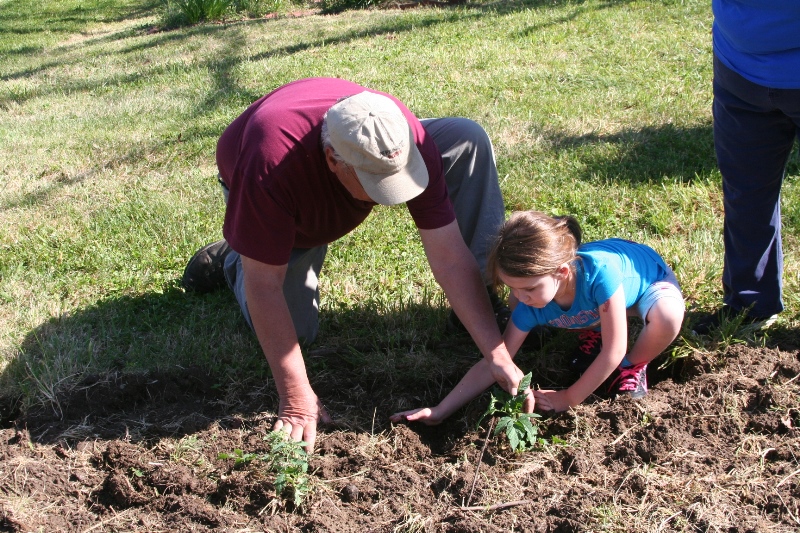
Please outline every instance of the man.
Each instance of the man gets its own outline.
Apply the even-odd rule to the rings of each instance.
[[[724,231],[723,306],[714,314],[699,321],[692,329],[699,334],[704,334],[719,326],[722,321],[738,317],[744,323],[762,326],[770,324],[783,309],[782,292],[783,263],[781,237],[780,191],[788,159],[800,128],[800,3],[759,0],[711,0],[715,18],[713,28],[714,72],[714,101],[713,106],[715,150],[723,181]]]
[[[282,429],[313,448],[317,423],[330,418],[309,384],[299,342],[313,342],[318,330],[318,278],[328,245],[358,226],[376,204],[406,204],[417,226],[430,267],[455,312],[490,365],[492,374],[501,386],[514,394],[522,376],[503,344],[483,278],[488,242],[505,217],[491,143],[481,127],[466,119],[449,118],[420,121],[396,98],[341,79],[314,78],[295,81],[279,88],[254,103],[225,130],[217,146],[217,163],[227,203],[223,232],[225,239],[200,249],[188,264],[182,281],[188,290],[207,291],[227,282],[233,290],[248,323],[254,330],[272,371],[280,401],[276,429]]]

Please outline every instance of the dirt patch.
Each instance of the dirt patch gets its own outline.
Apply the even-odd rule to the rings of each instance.
[[[339,420],[339,426],[325,429],[319,437],[317,454],[310,461],[314,491],[298,509],[275,495],[275,480],[254,463],[236,466],[232,459],[219,459],[220,452],[266,453],[265,433],[270,430],[277,399],[269,385],[220,385],[198,370],[144,375],[119,374],[89,379],[56,403],[24,417],[12,416],[0,434],[0,531],[226,531],[383,532],[406,531],[476,532],[525,531],[797,531],[800,527],[800,354],[786,343],[783,348],[732,346],[723,357],[698,353],[666,372],[651,371],[651,393],[642,401],[595,399],[571,412],[542,422],[542,435],[551,443],[533,451],[515,455],[502,442],[492,438],[481,456],[486,429],[474,427],[487,399],[477,400],[440,428],[388,424],[387,416],[400,405],[431,401],[447,389],[459,374],[392,382],[355,378],[348,367],[332,354],[317,389]],[[451,357],[446,346],[433,355]]]

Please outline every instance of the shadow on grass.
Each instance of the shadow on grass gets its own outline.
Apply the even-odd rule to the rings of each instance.
[[[194,70],[205,69],[212,73],[215,83],[209,88],[207,97],[196,106],[198,116],[216,108],[223,101],[229,104],[232,95],[247,105],[262,95],[236,87],[234,73],[238,65],[245,61],[250,62],[299,53],[311,49],[344,44],[363,38],[408,32],[458,20],[478,19],[484,16],[545,7],[550,9],[561,4],[575,5],[574,1],[558,0],[549,2],[533,1],[472,4],[467,12],[460,6],[454,9],[442,11],[431,11],[429,15],[412,19],[406,17],[379,24],[366,29],[344,32],[337,36],[329,36],[276,47],[268,51],[252,56],[247,51],[247,44],[242,32],[235,29],[256,25],[264,26],[266,32],[269,24],[281,24],[280,20],[272,19],[247,20],[223,25],[200,25],[161,33],[142,39],[150,28],[129,29],[59,47],[60,59],[0,76],[3,81],[22,79],[50,70],[74,64],[76,54],[82,58],[132,54],[187,40],[196,36],[218,37],[226,43],[224,51],[211,55],[208,60],[186,67]],[[71,83],[62,83],[56,88],[43,85],[21,94],[14,94],[6,99],[19,104],[31,99],[57,92],[88,92],[105,87],[122,85],[157,76],[175,67],[168,65],[143,69],[135,74],[116,75],[108,78],[96,78],[90,81],[81,79]],[[65,26],[63,32],[78,33],[84,28],[78,23],[99,20],[113,21],[154,12],[158,3],[146,2],[138,6],[87,19],[77,18],[73,20],[62,12],[54,12],[51,19],[45,18],[41,24],[45,26],[63,16],[76,25]],[[136,37],[138,42],[122,49],[92,51],[92,47]],[[0,19],[0,30],[12,28],[26,12],[20,11]],[[594,9],[601,9],[630,0],[618,0],[601,4]],[[574,18],[587,9],[579,0],[579,9],[569,18]],[[41,53],[41,47],[25,47],[31,53]],[[3,102],[0,98],[0,107],[8,104]]]
[[[182,141],[178,139],[164,139],[158,141],[136,144],[129,147],[126,151],[111,158],[96,161],[88,169],[69,175],[56,165],[50,167],[39,173],[35,178],[46,178],[46,183],[27,193],[9,194],[5,200],[0,203],[0,210],[13,209],[23,207],[39,207],[56,195],[62,190],[92,179],[105,172],[131,164],[135,164],[147,158],[155,159],[161,157],[168,157]],[[216,177],[213,182],[216,186]]]
[[[553,150],[571,152],[580,164],[574,176],[586,180],[605,180],[612,182],[625,181],[632,184],[645,184],[665,180],[689,184],[697,177],[706,177],[717,168],[714,152],[712,124],[705,124],[689,127],[679,127],[669,124],[625,129],[617,133],[609,134],[592,133],[578,136],[561,135],[557,133],[550,136]],[[614,155],[610,156],[604,146],[612,150]]]
[[[541,7],[550,7],[562,4],[572,7],[572,11],[568,14],[540,24],[535,24],[528,27],[516,35],[521,37],[525,37],[535,33],[543,29],[560,24],[568,23],[575,20],[580,16],[591,11],[598,11],[630,3],[633,0],[608,0],[595,5],[588,6],[586,0],[558,2],[548,2],[545,0],[536,0],[522,3],[513,2],[509,3],[508,8],[498,6],[495,10],[499,13],[511,12],[523,9],[527,9]]]
[[[212,427],[239,427],[264,414],[271,418],[278,410],[278,399],[270,373],[254,335],[244,323],[231,293],[224,291],[199,297],[173,287],[160,293],[114,298],[40,325],[23,340],[19,356],[8,364],[0,377],[7,395],[0,400],[3,427],[26,429],[34,441],[42,443],[75,442],[97,439],[123,439],[135,442],[154,442],[161,438],[181,438]],[[322,431],[342,429],[375,435],[391,427],[388,417],[395,412],[438,403],[480,357],[468,336],[442,335],[444,308],[408,303],[386,312],[369,303],[322,313],[322,331],[319,341],[303,351],[311,384],[337,424]],[[515,360],[525,372],[532,371],[539,388],[568,387],[578,377],[567,369],[570,356],[578,341],[574,332],[559,331],[542,349],[523,349]],[[476,431],[476,423],[487,406],[485,395],[474,400],[436,429],[413,424],[423,441],[438,453],[445,453],[461,438]],[[769,344],[786,351],[797,350],[797,331],[775,332]],[[653,367],[651,386],[675,377],[676,367],[661,371]],[[11,386],[20,393],[8,395]]]
[[[85,2],[64,0],[56,2],[31,2],[27,0],[11,0],[4,3],[0,15],[0,33],[18,35],[52,33],[78,33],[91,23],[114,22],[151,15],[163,4],[160,0],[96,0],[89,5]]]
[[[241,317],[236,302],[229,290],[199,297],[172,286],[161,293],[115,297],[44,323],[25,336],[17,356],[4,368],[0,380],[6,395],[0,400],[0,413],[4,427],[24,427],[37,442],[77,441],[100,438],[140,441],[187,435],[215,424],[232,424],[262,412],[277,413],[278,400],[265,359],[254,336]],[[404,304],[389,312],[370,304],[323,313],[321,339],[303,351],[312,385],[340,426],[363,431],[381,431],[389,426],[388,416],[393,412],[440,400],[480,356],[468,337],[442,338],[444,311],[426,305]]]

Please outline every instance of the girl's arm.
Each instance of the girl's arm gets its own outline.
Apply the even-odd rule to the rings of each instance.
[[[439,424],[454,412],[489,388],[495,381],[490,369],[488,361],[484,358],[473,366],[450,393],[435,407],[415,409],[394,414],[389,419],[394,422],[398,422],[402,420],[413,421],[420,421],[429,425]],[[508,352],[513,358],[527,335],[527,333],[520,330],[510,320],[504,334],[504,341]],[[533,412],[533,405],[532,401],[526,407],[527,412]]]
[[[503,338],[506,348],[513,360],[517,352],[522,345],[529,332],[525,332],[516,327],[512,319],[509,321],[504,332]]]
[[[483,358],[471,368],[450,393],[436,406],[432,408],[420,408],[394,414],[389,418],[393,422],[399,422],[403,420],[412,421],[419,421],[429,425],[435,425],[440,423],[454,412],[471,400],[478,396],[495,382],[487,360]]]
[[[627,313],[623,290],[621,286],[599,309],[602,340],[602,350],[595,360],[577,381],[567,389],[562,391],[536,391],[535,394],[540,408],[547,410],[563,411],[571,407],[577,406],[596,390],[620,364],[625,355],[627,346]]]

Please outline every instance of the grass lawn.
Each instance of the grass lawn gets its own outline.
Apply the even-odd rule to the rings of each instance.
[[[300,77],[339,76],[398,96],[420,117],[460,115],[480,121],[493,140],[508,210],[535,208],[552,213],[573,214],[582,222],[587,240],[618,236],[645,242],[659,251],[676,270],[692,313],[715,307],[720,299],[722,200],[711,134],[711,17],[709,1],[527,1],[472,4],[446,9],[378,10],[231,22],[160,31],[162,4],[152,0],[71,0],[38,2],[0,0],[0,288],[0,355],[3,393],[23,398],[23,406],[50,401],[86,373],[164,369],[198,365],[225,380],[264,379],[269,370],[230,293],[201,297],[185,294],[177,283],[187,260],[199,246],[221,237],[223,205],[215,180],[214,148],[221,132],[248,104],[277,86]],[[405,208],[378,208],[361,228],[332,245],[322,279],[322,347],[357,343],[427,342],[441,337],[446,304],[430,273]],[[798,157],[794,155],[783,190],[786,306],[780,325],[794,328],[798,317]]]

